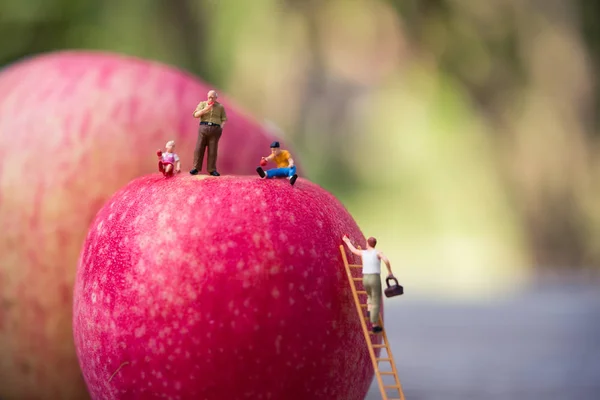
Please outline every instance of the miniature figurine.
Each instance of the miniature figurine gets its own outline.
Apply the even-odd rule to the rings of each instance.
[[[175,141],[172,140],[167,142],[165,146],[166,150],[164,153],[160,150],[157,151],[157,155],[159,158],[158,167],[160,172],[164,174],[165,177],[173,176],[173,172],[180,173],[181,169],[180,159],[178,155],[174,151],[175,145]]]
[[[382,298],[381,267],[381,260],[385,263],[389,274],[387,278],[394,278],[392,272],[390,262],[382,252],[375,249],[377,241],[374,237],[368,237],[366,250],[359,250],[353,246],[347,235],[344,235],[342,239],[346,244],[351,252],[356,255],[361,256],[362,260],[363,285],[367,294],[367,314],[372,324],[372,329],[373,333],[378,333],[384,330],[379,324],[379,315]]]
[[[194,164],[190,174],[195,175],[201,171],[206,148],[208,147],[207,172],[213,176],[220,176],[216,168],[218,144],[220,138],[227,119],[226,111],[223,105],[217,101],[218,95],[216,91],[212,90],[207,93],[208,100],[199,103],[193,113],[193,118],[200,118],[198,137],[194,154]]]
[[[296,173],[296,167],[289,151],[287,150],[281,150],[279,142],[276,141],[271,144],[271,155],[261,158],[260,165],[256,170],[261,178],[265,179],[269,179],[277,177],[286,177],[290,180],[290,184],[294,185],[298,177]],[[264,171],[262,167],[267,165],[267,161],[274,161],[278,168],[275,168]]]

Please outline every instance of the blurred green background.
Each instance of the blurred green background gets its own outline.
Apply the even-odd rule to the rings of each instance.
[[[33,54],[68,48],[109,50],[161,61],[188,70],[211,83],[255,116],[276,126],[303,164],[305,176],[335,194],[347,206],[367,236],[376,236],[400,280],[414,292],[459,296],[490,295],[497,290],[514,287],[536,272],[595,274],[600,263],[600,203],[600,171],[597,159],[599,87],[597,79],[600,29],[594,16],[600,15],[600,2],[556,0],[476,0],[250,0],[152,0],[87,2],[78,0],[5,0],[0,3],[0,66]]]

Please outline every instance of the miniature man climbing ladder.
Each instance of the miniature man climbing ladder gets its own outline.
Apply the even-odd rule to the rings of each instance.
[[[381,252],[375,249],[377,241],[374,237],[369,237],[367,241],[367,250],[359,250],[354,247],[347,236],[344,236],[342,240],[344,241],[352,253],[362,258],[363,285],[367,293],[368,298],[367,303],[368,308],[367,313],[373,326],[373,333],[380,333],[383,329],[379,324],[379,319],[380,307],[382,299],[381,266],[381,260],[385,263],[390,277],[393,277],[390,263],[386,256]]]
[[[386,332],[382,328],[382,320],[379,313],[379,306],[381,302],[380,260],[384,261],[389,273],[388,279],[394,279],[389,261],[382,253],[374,249],[376,242],[375,238],[369,238],[367,242],[367,250],[360,250],[355,248],[345,235],[343,239],[353,254],[360,255],[363,261],[363,265],[349,264],[343,245],[340,246],[340,250],[354,298],[357,311],[359,315],[363,331],[383,400],[405,400]],[[373,331],[370,335],[362,310],[364,306],[368,307],[367,314],[373,324]],[[363,278],[354,278],[351,272],[351,268],[363,268]],[[383,344],[374,344],[370,337],[376,337],[376,333],[382,333],[383,339]],[[392,371],[383,371],[379,369],[379,362],[389,362]],[[375,348],[385,349],[388,357],[378,358],[375,353]],[[394,385],[386,385],[383,380],[383,376],[394,376]],[[368,304],[361,304],[358,294],[368,294]],[[362,280],[365,291],[357,291],[355,282]],[[393,390],[399,392],[399,397],[388,397],[387,390]],[[378,275],[375,277],[368,277],[368,275]],[[378,295],[378,302],[374,301]],[[371,306],[376,303],[376,307]]]

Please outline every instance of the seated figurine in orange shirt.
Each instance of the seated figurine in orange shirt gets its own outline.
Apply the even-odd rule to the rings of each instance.
[[[296,167],[289,151],[285,150],[281,150],[279,142],[276,141],[271,144],[271,155],[262,158],[260,165],[256,170],[261,178],[265,178],[268,179],[278,177],[286,177],[290,180],[290,184],[293,185],[298,177],[296,173]],[[264,171],[262,167],[266,165],[268,161],[274,161],[277,167],[275,168]]]

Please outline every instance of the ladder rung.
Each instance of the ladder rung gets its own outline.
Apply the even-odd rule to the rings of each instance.
[[[364,279],[362,278],[353,278],[353,281],[361,281]]]
[[[367,294],[367,292],[365,291],[356,291],[357,294]]]
[[[392,385],[388,386],[384,386],[385,389],[398,389],[401,387],[398,385]]]
[[[362,268],[362,265],[353,264],[349,264],[347,265],[351,268]]]
[[[391,358],[376,358],[377,361],[391,361]]]
[[[369,306],[366,304],[361,304],[359,305],[363,308],[367,308]]]
[[[375,348],[384,348],[387,346],[383,344],[373,344],[372,347]]]
[[[380,375],[394,375],[394,372],[386,371],[379,371]]]

